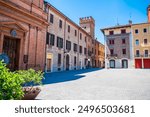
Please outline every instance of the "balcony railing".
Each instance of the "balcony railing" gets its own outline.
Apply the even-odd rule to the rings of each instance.
[[[143,54],[145,55],[135,55],[134,57],[138,58],[139,56],[139,58],[144,57],[144,58],[149,57],[150,57],[150,53],[149,55],[147,54]]]

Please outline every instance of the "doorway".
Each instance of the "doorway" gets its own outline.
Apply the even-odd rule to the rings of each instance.
[[[51,72],[51,59],[47,59],[47,72]]]
[[[122,60],[122,68],[128,68],[128,60]]]
[[[7,36],[4,36],[3,49],[3,51],[2,52],[6,54],[7,54],[7,55],[9,58],[9,64],[6,66],[11,70],[9,71],[14,71],[19,69],[19,58],[20,44],[20,39],[15,38]]]
[[[110,68],[115,68],[115,60],[110,60]]]
[[[67,53],[66,58],[66,69],[68,72],[70,64],[69,63],[69,55]]]

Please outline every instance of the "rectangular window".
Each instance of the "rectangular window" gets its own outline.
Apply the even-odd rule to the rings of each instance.
[[[135,43],[138,47],[139,43],[139,41],[140,40],[136,39]]]
[[[125,44],[126,42],[126,40],[124,39],[122,39],[122,44]]]
[[[46,44],[54,46],[55,40],[55,35],[53,34],[49,34],[51,33],[47,32]]]
[[[114,35],[114,31],[109,31],[109,35]]]
[[[140,55],[140,51],[138,50],[136,50],[136,57],[139,57]]]
[[[50,45],[54,46],[55,40],[55,35],[54,34],[50,34]]]
[[[143,32],[146,33],[147,31],[146,27],[145,29],[144,27]]]
[[[62,65],[61,64],[61,54],[58,54],[58,66]]]
[[[80,33],[80,41],[82,38],[82,33]]]
[[[82,53],[82,46],[79,47],[79,52]]]
[[[121,34],[125,34],[126,32],[125,28],[124,30],[123,28],[121,31]]]
[[[54,15],[52,14],[50,14],[50,23],[53,23],[54,21]]]
[[[144,39],[144,43],[145,45],[149,42],[148,41],[147,39]]]
[[[114,45],[114,40],[109,40],[109,44],[112,45]]]
[[[87,42],[87,39],[85,35],[85,42]]]
[[[122,54],[125,55],[126,55],[126,49],[122,49]]]
[[[50,39],[49,41],[50,34],[51,33],[47,32],[46,39],[46,44],[50,44],[49,43]]]
[[[148,50],[145,50],[145,57],[148,57]]]
[[[77,52],[77,44],[74,43],[74,51]]]
[[[71,41],[66,40],[66,48],[67,50],[71,50]]]
[[[135,29],[135,34],[138,34],[138,29]]]
[[[86,56],[87,52],[87,49],[85,47],[84,49],[84,53]]]
[[[77,36],[77,30],[75,30],[75,36]]]
[[[92,55],[94,53],[94,49],[92,47]]]
[[[63,48],[63,38],[57,37],[57,47],[59,48]]]
[[[70,34],[70,25],[68,25],[68,31]]]
[[[110,49],[110,54],[113,55],[114,55],[114,49]]]
[[[74,66],[76,66],[76,56],[74,56]]]
[[[62,28],[62,20],[59,20],[59,28]]]

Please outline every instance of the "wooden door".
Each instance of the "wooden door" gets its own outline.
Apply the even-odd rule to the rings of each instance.
[[[11,38],[13,37],[4,36],[3,49],[3,53],[7,54],[7,55],[9,58],[9,64],[6,66],[12,71],[18,70],[19,66],[19,58],[20,44],[20,40],[19,39]]]

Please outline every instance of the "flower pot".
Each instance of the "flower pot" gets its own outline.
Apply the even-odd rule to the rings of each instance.
[[[21,99],[24,100],[34,100],[40,92],[42,90],[38,87],[23,87],[24,95],[25,96]]]

